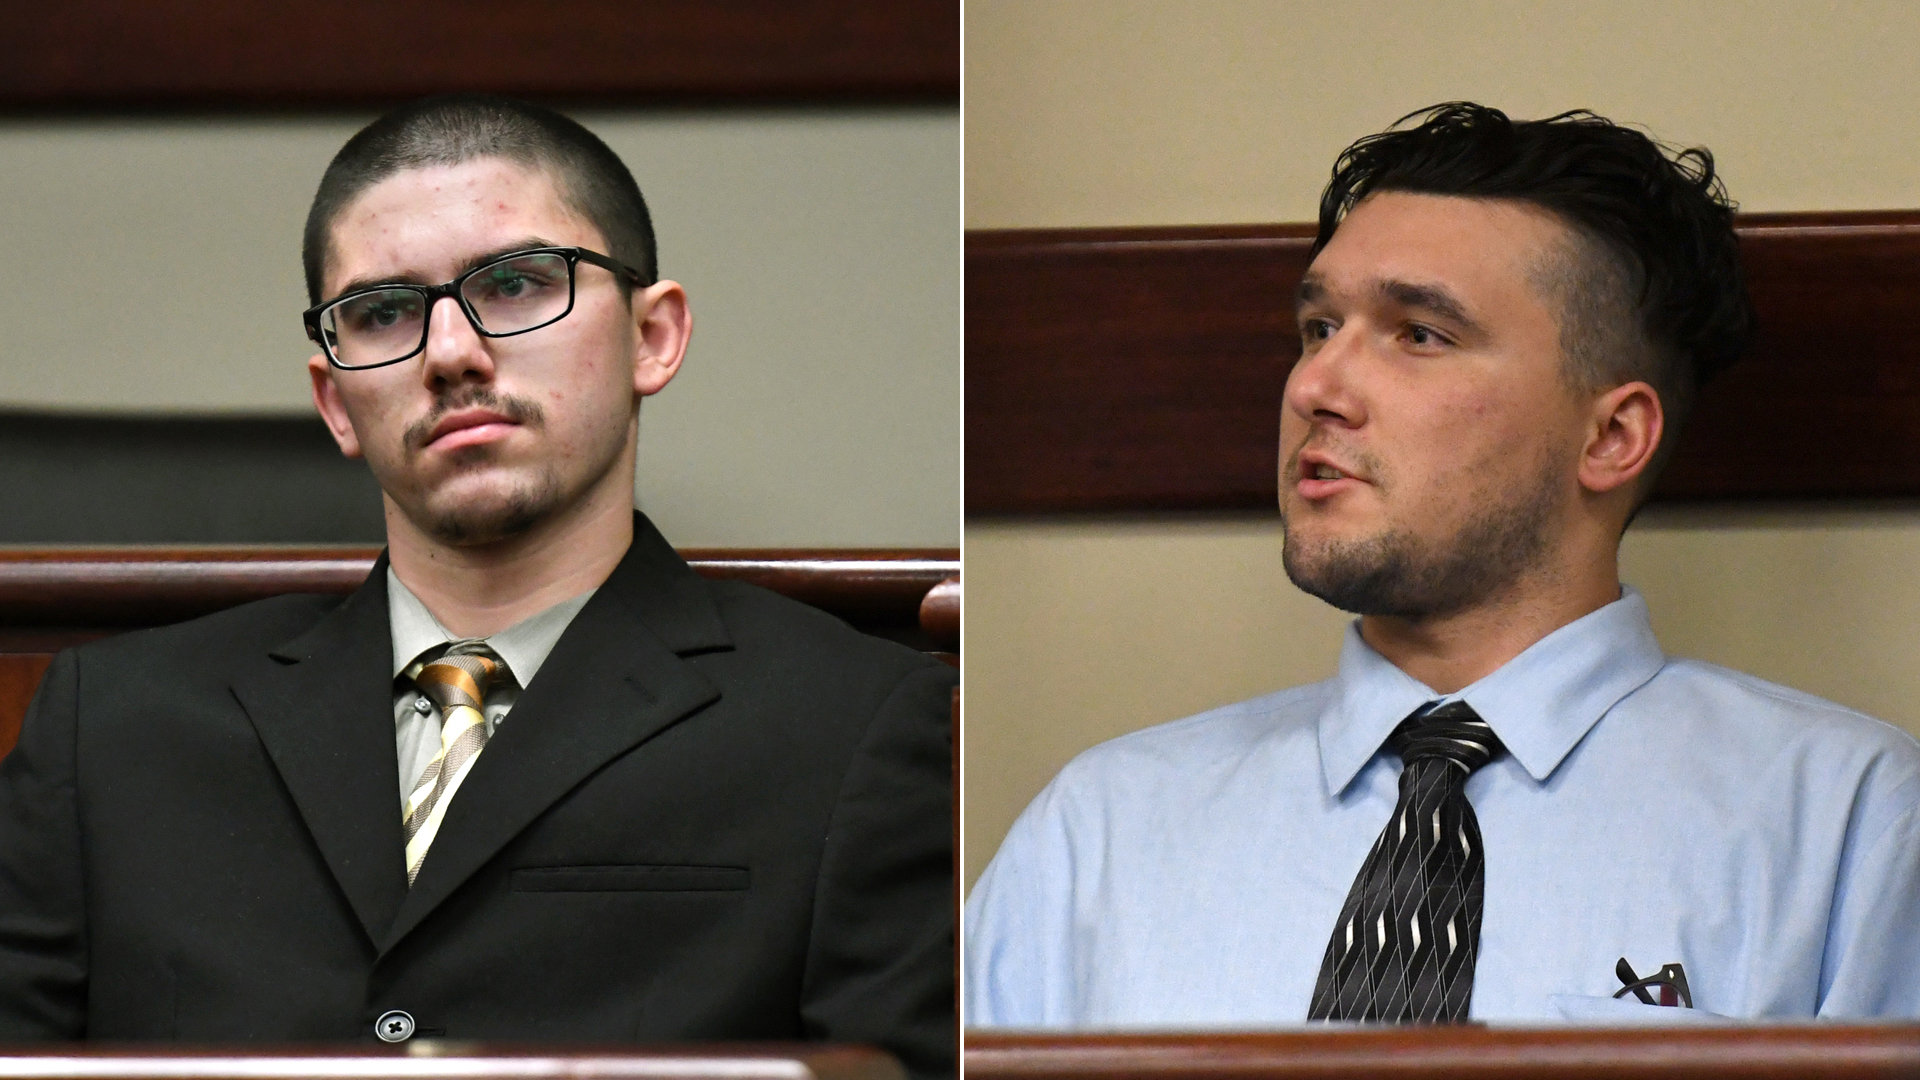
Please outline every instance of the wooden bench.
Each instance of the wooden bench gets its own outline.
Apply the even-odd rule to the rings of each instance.
[[[882,1051],[863,1047],[814,1044],[744,1043],[646,1047],[504,1046],[424,1040],[398,1046],[287,1046],[266,1048],[108,1045],[0,1048],[0,1075],[16,1080],[581,1080],[906,1080],[898,1061]]]
[[[1920,1076],[1920,1025],[1858,1026],[1818,1024],[1645,1028],[1494,1027],[1471,1025],[1336,1030],[1324,1028],[1250,1034],[1026,1035],[968,1032],[964,1054],[966,1080],[1487,1080],[1796,1080],[1879,1080]]]
[[[349,593],[365,579],[379,551],[370,548],[202,547],[194,548],[68,548],[0,550],[0,755],[11,749],[30,700],[55,652],[116,633],[181,621],[265,597],[289,593]],[[691,549],[680,552],[704,577],[751,582],[835,614],[864,631],[898,640],[957,662],[960,634],[959,552],[953,549],[716,550]]]
[[[1307,266],[1316,225],[1302,224],[970,231],[965,240],[965,499],[968,516],[1197,510],[1274,512],[1277,495],[1276,452],[1281,393],[1301,344],[1290,300]],[[1751,354],[1707,386],[1653,495],[1655,501],[1904,499],[1920,493],[1920,343],[1909,327],[1920,294],[1920,210],[1741,215],[1736,224],[1760,329]],[[1125,318],[1114,318],[1115,297],[1124,297]]]

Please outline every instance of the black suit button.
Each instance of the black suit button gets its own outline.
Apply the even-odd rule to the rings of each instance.
[[[416,1026],[414,1018],[407,1012],[400,1010],[391,1010],[381,1015],[375,1022],[374,1031],[378,1038],[389,1043],[397,1043],[406,1041],[414,1034]]]

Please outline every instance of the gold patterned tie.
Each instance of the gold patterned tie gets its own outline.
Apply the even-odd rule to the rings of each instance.
[[[416,666],[408,673],[421,692],[440,706],[442,714],[441,751],[425,769],[408,798],[403,811],[408,885],[413,883],[452,798],[488,738],[483,708],[488,686],[507,669],[503,661],[480,641],[457,641],[444,656]]]

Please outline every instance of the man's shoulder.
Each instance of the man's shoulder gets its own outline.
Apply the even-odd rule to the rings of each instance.
[[[1330,681],[1282,690],[1127,734],[1083,751],[1060,771],[1019,817],[975,894],[978,906],[996,889],[1008,893],[1016,907],[1029,902],[1048,908],[1069,890],[1063,878],[1116,859],[1151,877],[1162,859],[1179,860],[1204,838],[1248,820],[1246,809],[1320,791],[1317,720],[1333,696],[1335,685]]]
[[[900,643],[866,634],[829,613],[765,589],[741,582],[709,581],[705,588],[727,633],[728,647],[685,654],[684,658],[720,689],[732,706],[758,718],[756,722],[778,724],[814,743],[885,736],[903,722],[916,731],[931,722],[945,740],[958,671],[938,658]]]
[[[1206,775],[1234,771],[1272,741],[1317,740],[1316,722],[1336,691],[1333,680],[1329,680],[1281,690],[1119,736],[1082,752],[1060,772],[1056,785],[1065,789],[1101,788],[1113,784],[1139,791],[1163,780],[1185,790],[1203,787]]]
[[[1858,709],[1750,674],[1704,661],[1674,657],[1646,687],[1662,703],[1686,704],[1687,714],[1706,722],[1738,726],[1750,741],[1789,736],[1808,737],[1827,745],[1882,750],[1909,757],[1920,766],[1920,745],[1910,733]]]
[[[734,643],[736,651],[746,658],[760,658],[777,663],[905,672],[915,668],[948,667],[929,655],[900,643],[865,633],[830,613],[759,586],[724,580],[706,582],[707,589]]]
[[[254,601],[182,622],[119,634],[77,647],[75,651],[82,660],[143,663],[187,661],[206,666],[218,666],[223,660],[258,657],[307,631],[346,600],[347,596],[335,594],[288,594]]]
[[[1681,744],[1674,753],[1693,747],[1696,766],[1723,774],[1728,782],[1750,788],[1770,775],[1785,785],[1829,792],[1852,791],[1851,800],[1885,801],[1886,808],[1920,808],[1920,744],[1911,733],[1857,709],[1743,672],[1701,661],[1673,658],[1638,695],[1641,722],[1651,726],[1642,735],[1666,728]]]

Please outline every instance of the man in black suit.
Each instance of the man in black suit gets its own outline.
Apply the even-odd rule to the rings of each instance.
[[[691,327],[684,290],[655,274],[651,226],[633,178],[600,140],[557,113],[498,99],[466,96],[422,101],[377,120],[344,146],[322,180],[305,235],[314,401],[346,454],[366,458],[384,491],[389,550],[350,598],[287,596],[66,652],[53,663],[0,778],[0,1038],[687,1040],[808,1038],[880,1043],[922,1075],[954,1069],[948,720],[952,669],[760,589],[699,579],[631,504],[639,405],[677,372]]]

